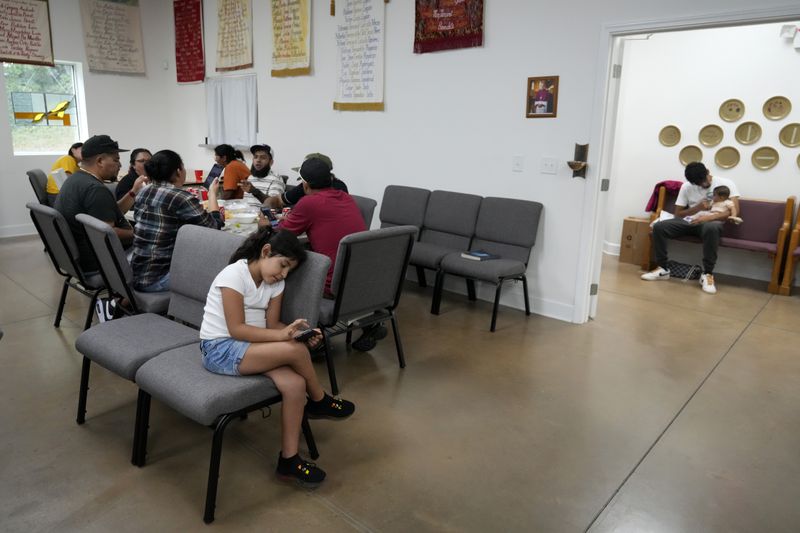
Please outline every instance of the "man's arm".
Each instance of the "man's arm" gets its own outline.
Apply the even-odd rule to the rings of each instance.
[[[676,205],[674,214],[676,218],[682,218],[696,214],[698,212],[709,208],[710,206],[709,202],[706,199],[693,206],[688,208],[686,206]]]
[[[135,201],[135,197],[142,188],[147,182],[147,176],[139,176],[135,181],[130,191],[117,201],[117,205],[121,213],[126,213],[133,205]]]

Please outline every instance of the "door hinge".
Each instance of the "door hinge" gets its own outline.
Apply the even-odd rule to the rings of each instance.
[[[594,296],[598,294],[598,284],[595,283],[590,285],[590,296]]]
[[[622,64],[613,64],[612,69],[612,78],[616,79],[620,79],[621,77]]]
[[[606,192],[609,190],[610,186],[610,180],[608,179],[602,179],[601,182],[600,192]]]

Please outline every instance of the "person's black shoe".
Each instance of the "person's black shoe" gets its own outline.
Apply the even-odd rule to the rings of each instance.
[[[352,344],[353,349],[364,352],[374,349],[377,344],[377,341],[385,338],[388,334],[388,330],[381,322],[364,328],[361,336],[354,342]]]
[[[343,419],[352,415],[356,409],[352,402],[338,398],[334,398],[326,393],[320,401],[313,401],[309,398],[305,407],[305,412],[308,418],[315,419],[321,418],[334,419]]]
[[[325,471],[316,466],[314,463],[303,460],[298,453],[290,458],[284,458],[280,453],[276,470],[276,475],[283,481],[296,481],[304,485],[316,485],[320,483],[325,479],[326,475]]]

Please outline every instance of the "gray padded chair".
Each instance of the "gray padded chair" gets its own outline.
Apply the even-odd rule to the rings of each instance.
[[[396,185],[390,185],[385,188],[379,215],[381,228],[403,225],[412,225],[421,230],[430,194],[429,190],[420,188]]]
[[[378,203],[374,200],[369,198],[351,194],[351,196],[357,205],[368,230],[370,228],[374,215],[374,210]]]
[[[143,364],[136,373],[136,381],[140,389],[134,439],[133,464],[143,467],[145,463],[151,396],[196,422],[214,428],[204,516],[205,523],[213,522],[224,432],[230,421],[244,417],[247,413],[281,402],[281,396],[271,379],[263,375],[232,377],[211,373],[203,367],[199,345],[195,343],[165,352]],[[238,245],[224,249],[217,243],[211,242],[216,235],[232,237],[222,232],[194,226],[183,226],[178,234],[170,277],[172,295],[168,313],[177,319],[197,326],[201,323],[208,290],[219,269],[205,267],[212,256],[227,259]],[[317,323],[325,279],[330,263],[327,257],[308,251],[307,260],[287,277],[282,306],[281,322],[289,323],[297,318],[305,318],[311,323]],[[311,457],[316,459],[319,455],[307,420],[304,418],[302,426]]]
[[[543,207],[542,203],[523,200],[490,197],[483,199],[470,249],[481,250],[500,256],[499,259],[478,261],[462,258],[460,252],[451,253],[442,258],[437,275],[431,312],[438,315],[445,275],[449,274],[467,278],[468,296],[471,301],[476,300],[474,280],[489,282],[496,285],[496,290],[490,331],[495,331],[498,308],[502,285],[506,279],[522,280],[526,315],[530,315],[529,299],[526,275],[527,265],[536,239],[540,217]]]
[[[65,278],[54,323],[54,327],[59,327],[66,299],[68,289],[71,288],[91,298],[84,325],[84,330],[89,329],[94,315],[95,304],[99,295],[106,289],[100,274],[88,276],[80,269],[78,249],[71,231],[64,217],[55,209],[39,203],[30,202],[25,205],[29,210],[33,222],[57,273]]]
[[[416,268],[420,286],[427,287],[424,269],[438,271],[442,258],[450,253],[470,249],[470,241],[473,234],[482,198],[476,195],[437,190],[430,194],[418,243],[415,243],[409,263]]]
[[[46,191],[47,183],[47,176],[41,169],[32,169],[26,172],[28,178],[37,199],[40,204],[46,206],[50,206],[49,198]]]
[[[322,300],[319,321],[324,340],[324,348],[331,386],[333,393],[338,395],[338,387],[330,346],[331,337],[386,320],[391,320],[400,368],[406,367],[395,311],[398,304],[411,250],[417,235],[417,228],[413,226],[397,226],[350,234],[340,241],[331,284],[331,290],[335,296],[334,300]]]
[[[122,310],[127,314],[151,313],[160,314],[165,314],[169,303],[170,295],[169,291],[149,293],[137,291],[133,287],[133,275],[131,266],[127,259],[126,254],[118,237],[113,228],[106,223],[96,218],[86,214],[77,214],[76,218],[85,228],[90,247],[95,255],[105,284],[113,295],[128,299],[130,308]]]

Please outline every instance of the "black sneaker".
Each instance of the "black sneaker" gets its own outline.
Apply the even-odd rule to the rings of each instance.
[[[364,328],[362,335],[351,345],[355,350],[365,352],[374,349],[377,344],[377,341],[385,338],[388,334],[388,330],[381,322]]]
[[[338,398],[334,398],[326,393],[320,401],[313,401],[309,399],[305,407],[305,412],[308,418],[315,419],[321,418],[334,419],[343,419],[352,415],[356,409],[352,402]]]
[[[283,481],[296,481],[306,485],[315,485],[320,483],[325,479],[326,475],[325,471],[316,466],[314,463],[303,460],[298,454],[290,458],[285,458],[279,453],[278,463],[276,469],[276,475]]]

